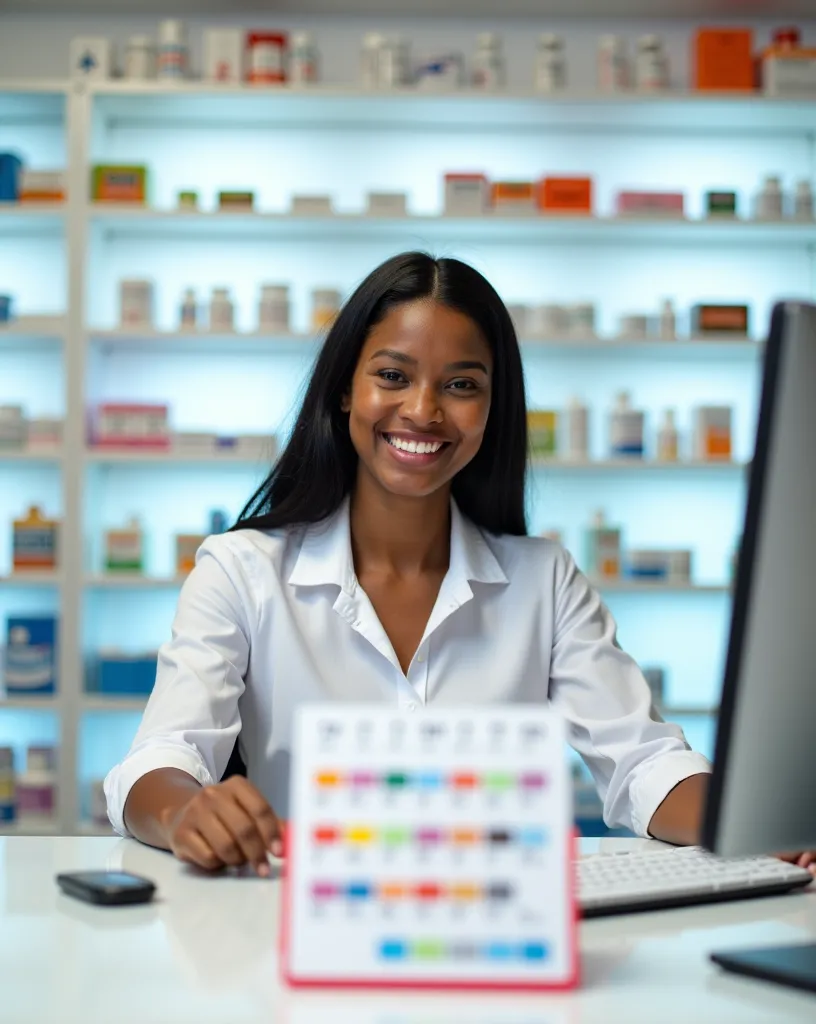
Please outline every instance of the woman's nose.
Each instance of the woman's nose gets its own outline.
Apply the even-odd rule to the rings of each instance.
[[[416,385],[405,392],[405,398],[403,402],[401,412],[404,417],[411,420],[415,425],[420,426],[440,422],[442,414],[436,389],[430,385]]]

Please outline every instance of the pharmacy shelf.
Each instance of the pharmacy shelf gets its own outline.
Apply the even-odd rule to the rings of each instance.
[[[65,117],[65,108],[68,85],[67,81],[42,79],[0,79],[0,122],[7,124],[22,124],[29,128],[36,124],[45,126],[61,124]]]
[[[305,240],[373,239],[416,244],[466,242],[569,242],[573,243],[651,245],[796,246],[808,246],[816,243],[816,221],[755,221],[732,218],[693,219],[674,217],[580,217],[534,214],[497,214],[473,217],[411,215],[395,218],[343,212],[327,216],[298,216],[287,213],[240,211],[189,211],[117,204],[91,204],[89,216],[109,237],[146,238],[263,238],[276,241]]]
[[[41,711],[48,712],[58,712],[62,706],[58,695],[32,695],[27,697],[10,696],[0,698],[0,709],[5,710]]]
[[[517,132],[555,126],[572,131],[589,128],[605,132],[621,130],[663,132],[683,129],[701,133],[771,135],[812,132],[816,127],[816,104],[811,96],[775,98],[753,93],[704,93],[673,91],[646,94],[630,93],[606,95],[595,92],[567,92],[556,95],[510,91],[486,92],[467,89],[430,93],[409,88],[375,92],[352,85],[323,84],[265,87],[192,81],[176,83],[107,81],[88,83],[96,114],[122,128],[131,122],[147,125],[230,127],[239,122],[248,126],[283,126],[314,127],[352,125],[391,131],[441,126],[461,131]]]
[[[61,574],[53,572],[31,570],[13,573],[5,576],[0,575],[0,588],[14,588],[25,589],[34,587],[36,588],[61,587],[63,583],[63,578]]]
[[[84,456],[88,463],[108,466],[115,465],[125,465],[148,464],[159,466],[202,465],[217,465],[241,467],[267,468],[271,458],[260,451],[245,455],[228,451],[221,453],[211,451],[197,452],[150,450],[116,450],[87,448]]]
[[[699,362],[729,362],[750,363],[761,357],[765,347],[764,343],[743,337],[729,337],[715,336],[675,340],[671,341],[637,340],[619,337],[586,339],[537,338],[526,336],[520,340],[524,356],[586,356],[594,359],[601,355],[608,355],[622,359],[640,359],[654,361]]]
[[[638,473],[705,473],[709,474],[742,473],[747,469],[749,464],[735,461],[713,461],[691,460],[672,462],[666,462],[649,459],[569,460],[556,458],[539,458],[532,459],[531,465],[534,471],[556,473],[619,473],[623,474]]]
[[[92,329],[87,332],[88,343],[102,353],[143,352],[152,357],[162,352],[175,355],[181,354],[226,353],[303,355],[313,359],[324,339],[314,334],[282,334],[194,331],[180,332],[113,328],[109,329]],[[742,336],[713,336],[671,341],[638,340],[618,337],[608,338],[572,339],[523,335],[520,340],[524,355],[549,357],[614,355],[621,358],[674,361],[750,362],[760,357],[764,350],[764,344]]]
[[[83,581],[83,587],[87,589],[141,590],[179,589],[185,580],[187,576],[157,577],[131,573],[106,573],[86,576]]]
[[[144,710],[148,697],[89,694],[85,693],[82,697],[81,707],[83,711],[98,711],[140,712]]]
[[[303,355],[311,358],[316,354],[323,340],[313,335],[298,334],[274,335],[262,333],[232,333],[203,331],[189,332],[133,331],[120,329],[107,330],[92,330],[88,332],[88,343],[100,352],[144,352],[152,357],[162,352],[175,355],[184,354],[222,353]]]
[[[0,237],[15,235],[57,235],[63,231],[65,225],[66,203],[14,203],[0,202]]]
[[[726,595],[731,593],[730,585],[720,584],[668,583],[662,581],[624,580],[611,580],[589,579],[593,586],[598,590],[606,594],[647,594],[651,596],[659,594],[719,594]]]
[[[63,458],[62,448],[41,446],[36,448],[27,448],[13,449],[0,447],[0,465],[5,462],[35,463],[39,462],[60,463]]]
[[[60,833],[59,823],[56,821],[51,821],[0,823],[0,836],[30,835],[35,836],[56,835]]]
[[[0,350],[21,351],[58,351],[65,341],[66,327],[64,318],[49,318],[40,320],[25,321],[16,321],[6,324],[0,324]]]
[[[664,706],[657,709],[663,718],[670,720],[677,718],[710,718],[719,714],[720,707],[690,706],[666,707]]]

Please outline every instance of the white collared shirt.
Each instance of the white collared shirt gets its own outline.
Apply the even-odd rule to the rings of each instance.
[[[220,779],[237,738],[250,778],[281,816],[287,817],[293,712],[300,703],[320,701],[385,702],[409,714],[427,705],[547,702],[566,719],[570,742],[587,763],[604,804],[604,821],[645,835],[653,813],[672,788],[687,776],[711,770],[706,759],[690,750],[679,727],[663,722],[652,708],[648,686],[634,661],[617,646],[612,616],[564,548],[546,539],[485,534],[452,506],[450,564],[420,644],[405,674],[371,603],[355,577],[347,501],[333,516],[316,526],[275,531],[244,530],[207,538],[198,553],[196,566],[182,588],[171,638],[160,650],[156,683],[129,754],[104,780],[109,817],[116,830],[127,835],[122,812],[131,787],[145,772],[175,766],[209,786]]]

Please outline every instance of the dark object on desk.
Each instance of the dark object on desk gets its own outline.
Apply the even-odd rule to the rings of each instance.
[[[739,974],[793,987],[816,994],[816,944],[803,944],[795,946],[771,947],[711,954],[710,959],[724,969]]]
[[[143,877],[120,871],[87,871],[62,873],[56,876],[57,883],[65,894],[94,904],[108,906],[128,905],[149,902],[153,897],[155,890],[154,883]]]

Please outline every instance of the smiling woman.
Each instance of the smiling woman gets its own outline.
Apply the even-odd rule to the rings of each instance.
[[[243,511],[237,527],[266,529],[317,522],[332,514],[362,478],[420,498],[448,483],[462,512],[476,524],[496,534],[525,535],[524,496],[527,444],[525,399],[521,357],[513,325],[501,299],[484,277],[463,262],[412,252],[396,256],[377,268],[356,290],[338,316],[322,348],[290,441],[273,470]]]
[[[681,843],[696,840],[709,763],[689,749],[681,730],[655,713],[643,674],[617,643],[614,619],[568,553],[552,541],[525,536],[524,491],[527,446],[524,383],[518,344],[508,311],[483,276],[459,261],[408,252],[387,261],[366,278],[341,310],[323,346],[288,445],[230,533],[207,539],[181,594],[171,641],[160,652],[157,680],[130,755],[106,779],[109,814],[116,827],[208,869],[248,862],[267,875],[266,851],[280,852],[288,799],[293,717],[299,703],[322,701],[386,702],[409,714],[426,704],[551,703],[567,721],[571,743],[586,760],[598,786],[607,822]],[[236,742],[248,774],[221,781]]]

